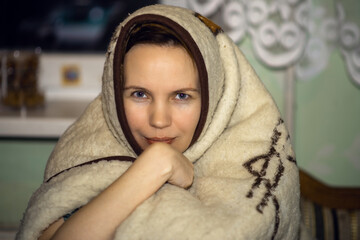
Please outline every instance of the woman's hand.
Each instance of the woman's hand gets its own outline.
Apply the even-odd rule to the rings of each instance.
[[[193,164],[181,153],[174,149],[171,145],[164,143],[154,143],[147,148],[138,158],[134,163],[145,165],[142,167],[146,167],[146,165],[151,165],[147,167],[153,168],[152,167],[156,168],[155,172],[158,172],[159,176],[164,176],[167,182],[180,187],[184,188],[188,188],[192,184],[194,175]]]

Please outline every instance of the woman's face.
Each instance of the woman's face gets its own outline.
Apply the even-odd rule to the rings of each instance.
[[[124,66],[125,85],[123,94],[125,113],[132,134],[137,142],[143,150],[152,143],[163,142],[170,144],[179,151],[183,152],[189,147],[199,120],[201,107],[201,96],[197,69],[191,58],[184,48],[175,46],[160,46],[152,44],[139,44],[131,48],[125,57]]]

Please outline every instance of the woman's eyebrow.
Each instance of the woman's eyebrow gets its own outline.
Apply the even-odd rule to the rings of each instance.
[[[188,92],[189,91],[196,92],[200,93],[200,89],[196,88],[180,88],[182,89],[178,89],[173,92]]]
[[[125,87],[124,88],[124,92],[126,90],[133,89],[147,91],[147,89],[143,87],[137,86],[127,86]]]
[[[172,92],[186,92],[190,91],[192,92],[196,92],[200,93],[200,89],[198,88],[179,88],[181,89],[177,89]],[[124,91],[132,89],[140,90],[145,91],[149,91],[146,88],[134,85],[135,86],[128,86],[124,87]]]

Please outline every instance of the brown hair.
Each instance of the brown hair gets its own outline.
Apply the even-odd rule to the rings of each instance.
[[[192,53],[190,51],[187,47],[185,43],[182,42],[180,37],[176,33],[170,29],[162,25],[155,23],[144,23],[142,24],[138,24],[132,28],[130,33],[126,44],[125,53],[126,53],[134,46],[138,44],[153,44],[161,46],[171,47],[176,46],[183,47],[187,52],[192,59],[193,59]]]

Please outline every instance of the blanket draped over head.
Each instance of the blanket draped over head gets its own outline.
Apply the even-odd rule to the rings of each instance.
[[[298,239],[300,218],[298,171],[289,136],[283,121],[273,100],[239,49],[217,25],[193,11],[176,7],[156,5],[139,9],[122,22],[116,30],[108,48],[104,69],[102,94],[92,101],[80,118],[63,134],[50,157],[45,171],[44,182],[31,198],[16,239],[37,239],[48,226],[66,214],[86,204],[120,176],[132,163],[141,152],[127,125],[119,91],[119,84],[122,74],[122,63],[128,33],[136,26],[149,23],[158,23],[177,33],[192,54],[198,69],[201,88],[202,106],[200,120],[192,144],[183,154],[194,164],[195,175],[193,185],[188,190],[167,183],[152,196],[141,204],[117,229],[114,239],[294,239]]]

